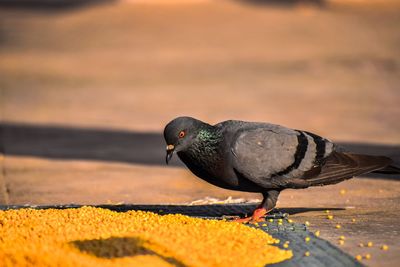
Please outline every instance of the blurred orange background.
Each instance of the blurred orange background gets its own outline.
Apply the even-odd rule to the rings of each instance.
[[[0,0],[0,204],[23,205],[55,204],[186,203],[206,198],[252,200],[260,195],[219,189],[195,177],[174,157],[171,166],[165,166],[165,145],[162,135],[163,126],[175,117],[185,115],[192,116],[210,123],[231,119],[269,122],[316,133],[359,153],[388,155],[400,166],[400,1],[380,0],[186,0],[111,1],[105,0]],[[376,246],[367,250],[374,257],[367,263],[371,266],[398,266],[400,252],[399,239],[400,190],[397,177],[361,177],[328,187],[284,191],[277,206],[288,209],[297,221],[310,221],[312,230],[319,229],[322,237],[336,244],[339,234],[349,237],[341,248],[354,255],[367,252],[357,244],[369,240],[390,246],[390,250],[384,253]],[[323,218],[324,209],[336,209],[334,222]],[[344,227],[338,232],[332,223],[343,223]],[[357,224],[345,224],[355,217]]]
[[[0,12],[1,24],[0,63],[3,154],[7,155],[4,165],[5,203],[15,204],[134,202],[164,202],[189,201],[207,195],[223,196],[244,194],[219,190],[202,182],[183,169],[164,166],[164,145],[161,134],[165,124],[176,116],[188,115],[213,123],[228,119],[263,121],[311,131],[336,141],[367,144],[396,145],[400,144],[400,49],[400,3],[396,1],[244,1],[3,1]]]

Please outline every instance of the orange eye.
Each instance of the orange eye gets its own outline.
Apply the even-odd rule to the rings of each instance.
[[[183,138],[185,136],[185,132],[184,131],[180,131],[178,136],[180,137],[178,138]]]

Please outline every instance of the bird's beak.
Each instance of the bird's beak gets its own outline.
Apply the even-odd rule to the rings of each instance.
[[[174,145],[167,145],[166,150],[166,164],[168,164],[173,155],[174,149],[175,149]]]

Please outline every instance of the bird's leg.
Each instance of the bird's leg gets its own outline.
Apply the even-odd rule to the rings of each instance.
[[[254,210],[252,216],[247,217],[234,220],[236,222],[244,223],[249,222],[258,222],[264,220],[267,213],[269,212],[275,207],[280,191],[276,190],[269,190],[271,191],[264,192],[263,195],[263,200],[259,206]]]

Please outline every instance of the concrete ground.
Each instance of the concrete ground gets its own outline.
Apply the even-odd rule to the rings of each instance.
[[[123,1],[80,7],[41,7],[30,9],[14,6],[0,9],[0,104],[1,112],[0,149],[0,204],[186,203],[209,196],[223,199],[229,196],[253,199],[259,195],[219,189],[197,179],[174,160],[173,166],[164,167],[164,145],[161,134],[164,124],[178,115],[191,115],[212,123],[231,118],[258,121],[267,121],[317,133],[358,152],[390,155],[400,164],[400,90],[400,45],[400,5],[395,1],[307,1],[285,1],[283,5],[272,1],[195,1],[169,3],[134,1]],[[343,249],[352,255],[371,253],[372,259],[362,261],[371,266],[398,266],[400,262],[400,196],[399,177],[381,177],[374,176],[353,179],[337,185],[300,190],[288,190],[282,193],[278,206],[289,213],[296,222],[310,221],[312,230],[320,230],[322,237],[337,245],[340,234],[346,237]],[[326,219],[325,209],[330,209],[334,216],[333,220]],[[357,246],[368,241],[375,243],[371,248]],[[389,245],[388,252],[378,249],[383,244]]]

